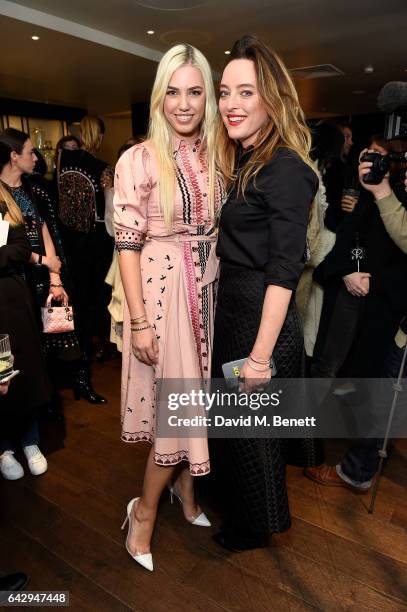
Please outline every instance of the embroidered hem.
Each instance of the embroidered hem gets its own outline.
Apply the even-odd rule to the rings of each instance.
[[[193,463],[189,462],[189,455],[188,450],[181,450],[174,453],[162,454],[154,452],[154,460],[156,464],[164,466],[174,466],[183,461],[187,461],[189,464],[190,473],[195,476],[205,475],[210,472],[210,463],[209,459],[201,463]],[[135,432],[131,433],[127,432],[122,432],[121,440],[129,443],[146,442],[153,444],[154,439],[151,433],[143,431],[139,432]]]
[[[115,235],[115,243],[116,249],[119,253],[122,250],[141,250],[144,242],[144,235],[136,231],[116,230]]]
[[[119,241],[121,242],[116,242],[115,247],[116,251],[119,252],[126,250],[137,251],[141,251],[142,247],[142,244],[128,241]]]

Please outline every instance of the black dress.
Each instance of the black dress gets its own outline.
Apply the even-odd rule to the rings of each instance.
[[[54,205],[51,197],[42,184],[23,176],[21,187],[11,187],[4,184],[19,207],[23,215],[25,226],[25,230],[31,246],[31,251],[45,256],[45,249],[42,236],[43,223],[46,223],[56,251],[62,262],[61,279],[70,295],[71,291],[66,262],[58,229]],[[63,333],[51,334],[41,333],[42,344],[46,356],[51,362],[56,359],[71,362],[78,360],[81,356],[76,331]],[[30,264],[26,264],[24,270],[25,277],[34,299],[35,312],[38,328],[42,330],[41,313],[41,308],[45,303],[48,296],[50,279],[48,270],[45,266],[37,267]]]
[[[31,248],[23,226],[19,227],[10,227],[7,245],[0,247],[0,332],[9,334],[11,347],[15,359],[14,368],[20,370],[20,374],[11,381],[8,394],[2,398],[2,404],[0,412],[0,428],[2,436],[10,435],[10,429],[16,431],[32,416],[36,408],[44,404],[49,400],[50,392],[49,384],[42,355],[41,344],[33,307],[32,297],[23,275],[23,266],[30,258]]]
[[[279,149],[268,164],[260,171],[254,183],[250,182],[243,197],[233,189],[222,209],[217,250],[221,265],[215,320],[214,349],[212,374],[214,378],[222,378],[222,364],[248,355],[252,350],[259,328],[266,289],[271,284],[291,289],[294,293],[305,260],[307,224],[310,206],[318,186],[317,175],[293,152],[286,149]],[[295,453],[294,464],[316,465],[322,462],[322,456],[316,452],[312,441],[291,440],[290,444],[278,439],[226,439],[212,442],[215,479],[220,482],[224,502],[222,534],[238,548],[248,548],[267,543],[269,534],[286,530],[291,526],[285,481],[285,467],[288,453]],[[300,377],[303,357],[303,339],[302,330],[293,295],[284,324],[273,352],[279,377]],[[241,157],[240,164],[251,154],[249,150]]]
[[[92,352],[93,336],[98,336],[101,341],[107,341],[110,333],[110,316],[107,309],[111,296],[111,288],[104,282],[112,260],[114,244],[106,230],[104,220],[105,211],[104,188],[113,186],[113,169],[105,162],[82,150],[63,150],[59,161],[58,174],[59,204],[59,218],[62,224],[62,236],[69,267],[73,280],[72,300],[76,316],[76,327],[82,349],[88,357]]]

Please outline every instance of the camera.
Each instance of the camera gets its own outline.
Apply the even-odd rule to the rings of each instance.
[[[407,140],[407,82],[394,81],[385,84],[379,93],[377,101],[378,108],[386,113],[384,135],[385,140],[389,141],[397,139]],[[361,157],[360,161],[367,161],[372,163],[371,171],[363,178],[363,183],[375,185],[380,183],[389,171],[392,164],[403,164],[407,162],[407,152],[392,152],[386,155],[382,155],[375,152],[367,152]]]
[[[407,152],[397,153],[390,153],[386,155],[381,155],[380,153],[372,152],[367,152],[361,157],[360,161],[367,162],[371,162],[372,166],[369,173],[363,177],[363,182],[367,184],[371,184],[375,185],[379,184],[390,169],[392,163],[407,163]]]

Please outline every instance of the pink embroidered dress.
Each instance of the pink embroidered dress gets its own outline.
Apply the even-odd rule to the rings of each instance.
[[[123,154],[116,166],[114,208],[116,249],[142,251],[140,256],[144,302],[148,320],[153,326],[159,345],[159,357],[157,366],[148,366],[138,361],[132,352],[129,310],[126,303],[124,311],[123,357],[121,399],[122,439],[127,442],[147,441],[154,444],[155,462],[161,465],[173,465],[185,460],[189,461],[191,475],[204,475],[210,471],[207,438],[156,438],[156,382],[160,379],[196,379],[207,380],[210,376],[213,323],[213,290],[216,268],[214,254],[216,234],[208,212],[208,176],[205,149],[200,139],[192,143],[174,138],[173,147],[177,170],[174,200],[175,210],[172,232],[168,231],[159,208],[158,177],[153,144],[148,141],[133,147]],[[216,191],[216,207],[220,205],[222,187],[219,181]]]

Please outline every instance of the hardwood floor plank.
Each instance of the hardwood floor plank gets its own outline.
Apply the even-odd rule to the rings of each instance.
[[[133,609],[153,612],[188,610],[192,612],[219,612],[225,608],[217,605],[211,598],[188,586],[184,586],[171,580],[158,564],[152,573],[145,570],[132,560],[125,550],[123,544],[119,545],[70,516],[65,515],[60,523],[41,535],[40,542],[45,546],[96,583],[105,585],[107,591]]]
[[[287,480],[290,493],[295,496],[298,490],[309,495],[314,499],[337,506],[339,508],[350,509],[363,515],[366,515],[370,502],[370,495],[359,495],[355,494],[347,488],[322,486],[312,481],[304,476],[301,469],[289,466],[287,470]],[[400,499],[406,494],[404,487],[396,484],[383,477],[381,480],[379,494],[376,499],[374,515],[375,517],[385,521],[390,521],[393,513],[398,504]]]
[[[397,612],[405,605],[403,601],[392,599],[372,588],[356,580],[351,576],[320,562],[316,562],[304,557],[289,549],[275,545],[274,546],[256,551],[248,551],[231,557],[230,562],[242,571],[260,579],[305,601],[309,604],[327,612],[335,612],[345,610],[378,610],[392,612]]]
[[[205,592],[209,583],[211,587],[211,596],[222,605],[228,609],[235,611],[256,612],[267,612],[271,610],[306,611],[321,609],[306,602],[281,588],[262,579],[262,574],[256,576],[246,572],[244,568],[239,568],[220,559],[209,562],[203,561],[192,569],[186,581],[197,590]],[[267,569],[263,567],[262,573]]]
[[[405,566],[392,560],[385,556],[381,557],[376,553],[300,521],[294,521],[293,528],[286,534],[275,536],[271,547],[237,554],[228,553],[215,544],[211,539],[205,536],[205,530],[194,531],[192,543],[196,552],[200,546],[219,557],[223,563],[229,563],[281,589],[298,597],[320,609],[336,611],[346,602],[345,609],[349,609],[369,603],[371,609],[381,609],[396,610],[407,601],[407,575]],[[165,519],[172,510],[167,503],[161,509],[160,516]],[[367,566],[365,575],[363,564],[364,560],[370,560],[372,567]],[[181,523],[177,530],[183,534],[188,529]],[[184,547],[189,547],[187,537],[185,533]],[[353,566],[346,566],[349,559],[353,562]],[[331,545],[331,540],[336,540],[335,546]],[[168,526],[162,533],[168,534]],[[370,559],[375,556],[376,565]],[[318,554],[324,545],[323,554]],[[355,567],[359,571],[354,575]],[[301,522],[300,529],[296,524]]]
[[[6,531],[2,533],[2,538],[0,550],[0,566],[2,570],[15,571],[26,571],[29,575],[28,589],[36,591],[50,590],[57,591],[68,591],[70,595],[70,609],[92,611],[99,609],[108,612],[124,612],[132,609],[122,604],[119,600],[113,597],[106,591],[48,550],[26,533],[17,528],[9,526]]]
[[[301,490],[297,489],[295,494],[290,497],[290,507],[292,515],[316,526],[320,526],[327,531],[363,545],[370,549],[387,555],[403,563],[407,563],[407,536],[406,531],[390,523],[381,521],[373,515],[355,513],[351,508],[339,508],[322,499],[315,500]]]
[[[292,529],[286,533],[273,536],[279,548],[286,548],[299,554],[312,561],[349,576],[355,580],[393,598],[407,603],[407,566],[386,555],[374,551],[362,545],[326,531],[320,527],[311,525],[299,519],[293,519]]]
[[[407,504],[399,503],[393,512],[391,519],[391,523],[407,531]]]

